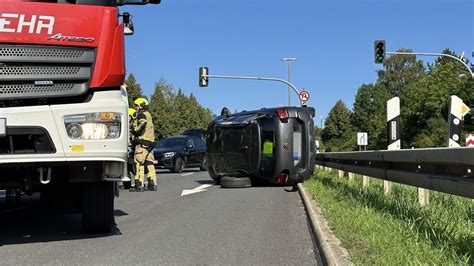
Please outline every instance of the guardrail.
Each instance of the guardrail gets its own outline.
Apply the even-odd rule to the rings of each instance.
[[[348,152],[317,153],[315,164],[350,172],[408,185],[419,187],[474,199],[474,148],[467,148],[440,148],[418,149],[395,150]]]

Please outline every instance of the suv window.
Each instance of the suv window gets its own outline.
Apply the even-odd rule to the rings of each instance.
[[[191,144],[193,147],[196,147],[192,139],[193,138],[187,138],[186,145],[188,148]]]
[[[204,141],[196,137],[192,137],[193,140],[195,145],[195,148],[199,149],[203,149],[205,148],[205,144]]]

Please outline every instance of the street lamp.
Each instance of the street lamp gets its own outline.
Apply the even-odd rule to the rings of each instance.
[[[288,63],[288,82],[291,82],[291,62],[296,61],[296,58],[291,58],[287,57],[289,58],[282,58],[281,61],[284,61]],[[290,93],[291,89],[289,85],[288,88],[288,106],[291,106],[291,102]]]

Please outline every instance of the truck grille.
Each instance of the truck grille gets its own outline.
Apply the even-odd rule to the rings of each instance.
[[[62,97],[81,95],[87,91],[92,74],[92,70],[95,57],[95,49],[89,48],[17,45],[0,44],[0,100],[5,99],[18,99],[39,98]]]

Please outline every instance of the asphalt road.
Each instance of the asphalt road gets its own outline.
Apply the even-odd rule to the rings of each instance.
[[[136,264],[223,265],[322,265],[321,258],[312,235],[300,196],[297,192],[287,192],[292,187],[256,187],[241,189],[224,189],[214,184],[206,172],[189,170],[179,174],[172,174],[165,171],[158,171],[159,187],[157,192],[132,193],[122,190],[120,196],[115,203],[116,226],[113,233],[105,235],[82,235],[79,215],[69,214],[59,214],[38,207],[37,196],[25,198],[25,206],[11,210],[7,210],[0,199],[0,264]],[[183,191],[190,193],[182,196]]]

